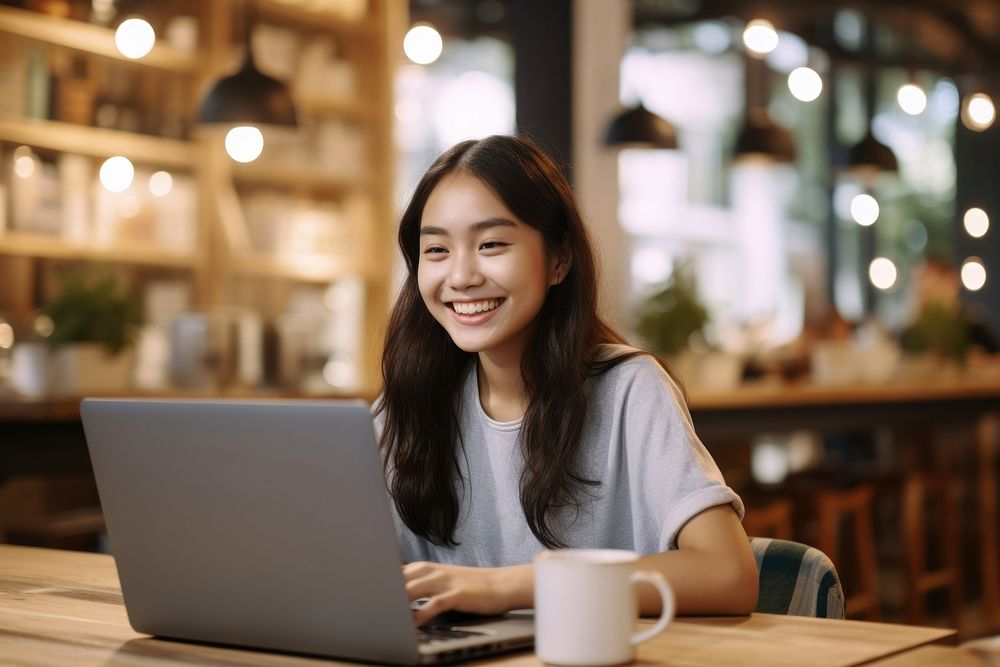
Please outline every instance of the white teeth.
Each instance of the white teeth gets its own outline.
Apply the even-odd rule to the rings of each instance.
[[[490,311],[499,306],[501,299],[493,299],[479,302],[464,303],[454,302],[451,304],[456,312],[462,314],[472,314]]]

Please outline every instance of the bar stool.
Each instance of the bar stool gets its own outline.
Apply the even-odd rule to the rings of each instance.
[[[856,591],[846,599],[845,606],[849,617],[863,616],[870,620],[881,620],[879,591],[877,577],[877,566],[872,518],[874,491],[871,485],[863,484],[847,490],[831,489],[819,491],[816,499],[818,529],[817,546],[833,560],[845,581],[844,572],[850,569],[843,567],[844,560],[840,558],[844,553],[841,527],[844,520],[853,519],[853,539],[856,557],[855,565],[858,585],[853,587]]]
[[[913,624],[926,623],[926,596],[931,591],[943,589],[948,591],[950,621],[953,628],[961,630],[962,588],[959,552],[958,505],[954,483],[950,476],[923,472],[909,474],[904,483],[903,493],[902,524],[905,543],[905,557],[908,621]],[[927,509],[928,500],[938,508],[938,535],[928,539],[929,519]],[[937,550],[941,564],[935,569],[928,569],[928,554]]]
[[[757,537],[766,537],[785,540],[792,540],[793,531],[792,526],[792,514],[793,506],[791,501],[786,499],[777,499],[765,505],[746,507],[743,523],[744,528],[748,536]]]

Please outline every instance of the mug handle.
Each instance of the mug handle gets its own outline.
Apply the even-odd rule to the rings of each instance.
[[[664,631],[674,615],[675,600],[672,590],[661,573],[654,571],[636,571],[631,574],[630,582],[634,584],[640,582],[648,583],[657,588],[662,600],[662,612],[657,622],[652,628],[634,633],[631,639],[631,644],[635,646],[652,638]]]

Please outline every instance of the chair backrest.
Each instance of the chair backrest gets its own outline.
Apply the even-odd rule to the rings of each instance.
[[[832,561],[821,551],[807,545],[787,540],[751,537],[750,540],[759,572],[759,594],[756,612],[840,619],[845,618],[844,594],[838,574]]]

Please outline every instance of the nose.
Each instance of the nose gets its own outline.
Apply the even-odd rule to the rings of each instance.
[[[484,281],[478,263],[476,254],[472,252],[456,251],[452,256],[449,277],[449,286],[454,289],[458,290],[478,286]]]

